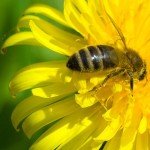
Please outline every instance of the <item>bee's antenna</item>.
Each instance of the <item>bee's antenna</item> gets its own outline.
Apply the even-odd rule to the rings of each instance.
[[[119,35],[121,39],[122,43],[123,42],[126,52],[128,49],[126,43],[125,37],[124,36],[121,30],[117,25],[110,15],[106,12],[106,9],[105,11],[106,13],[111,22],[115,28]]]

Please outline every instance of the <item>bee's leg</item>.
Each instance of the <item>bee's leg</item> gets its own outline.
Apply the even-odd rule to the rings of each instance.
[[[103,82],[94,87],[91,91],[93,96],[95,96],[99,89],[103,86],[104,86],[105,83],[111,78],[115,76],[120,75],[120,74],[125,72],[125,69],[116,69],[114,70],[108,74],[104,80],[103,81]],[[109,101],[108,100],[110,97],[105,101],[102,101],[100,102],[102,106],[103,106],[106,111],[107,109],[107,104],[105,104]]]
[[[99,149],[99,150],[103,150],[106,145],[107,141],[104,141]]]
[[[133,73],[131,71],[127,71],[127,73],[130,78],[130,88],[132,92],[134,87],[134,86]]]
[[[111,78],[120,74],[126,71],[124,70],[126,69],[116,69],[114,70],[107,75],[106,77],[103,81],[103,82],[94,87],[92,90],[93,91],[97,92],[99,89],[100,88]]]

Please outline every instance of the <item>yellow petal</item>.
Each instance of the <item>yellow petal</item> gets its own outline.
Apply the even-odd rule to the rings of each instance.
[[[101,145],[102,147],[103,141],[98,142],[93,144],[92,141],[93,143],[93,139],[89,138],[84,144],[85,145],[83,145],[78,149],[81,150],[100,150]]]
[[[108,121],[112,121],[113,118],[112,113],[112,108],[108,110],[102,115],[105,120]]]
[[[148,36],[150,33],[150,31],[148,27],[147,29],[148,25],[149,23],[150,25],[150,12],[148,11],[149,9],[149,5],[150,5],[148,1],[145,1],[144,3],[141,1],[142,4],[138,6],[138,12],[136,16],[135,14],[135,22],[138,22],[139,18],[141,20],[138,25],[135,26],[135,35],[136,41],[134,38],[134,41],[130,44],[133,44],[138,51],[139,49],[139,53],[141,51],[142,53],[143,51],[145,48],[145,47],[149,46],[147,45],[149,42],[149,36]],[[142,52],[141,50],[142,47]]]
[[[90,150],[94,148],[90,146],[89,145],[87,146],[88,145],[84,146],[86,145],[82,146],[82,147],[80,146],[84,144],[83,143],[90,137],[88,136],[91,136],[95,129],[97,125],[96,123],[94,124],[93,124],[78,135],[70,141],[64,145],[65,146],[59,147],[63,150],[78,150],[76,149],[82,150],[80,149],[86,150]],[[100,146],[99,144],[98,146]]]
[[[79,93],[85,93],[89,91],[90,89],[90,85],[89,87],[86,79],[77,79],[77,82],[75,82],[75,85],[78,90]]]
[[[97,117],[96,112],[93,112],[94,107],[90,107],[90,108],[79,111],[69,116],[64,118],[58,122],[54,125],[48,130],[32,145],[30,149],[32,150],[36,149],[37,150],[45,149],[44,150],[54,149],[57,148],[57,147],[65,144],[71,140],[89,127],[96,121]]]
[[[70,0],[79,10],[81,13],[84,12],[88,13],[92,10],[89,10],[87,3],[85,0],[79,0],[73,1],[75,0]]]
[[[23,101],[18,104],[14,110],[11,117],[12,122],[15,129],[17,130],[17,128],[20,122],[24,119],[29,115],[35,111],[41,108],[54,102],[59,100],[62,97],[53,98],[49,99],[45,99],[38,97],[34,96],[30,96],[32,97],[29,97]]]
[[[143,134],[147,129],[147,118],[144,116],[143,116],[140,122],[138,130],[140,134]]]
[[[121,118],[119,115],[117,118],[113,118],[112,120],[106,127],[102,132],[102,134],[101,132],[99,136],[98,134],[98,137],[95,138],[96,142],[97,140],[100,141],[107,141],[111,139],[117,132],[121,126]]]
[[[34,36],[37,41],[49,49],[54,50],[54,51],[64,55],[68,55],[69,56],[73,54],[74,52],[70,50],[69,51],[69,46],[64,43],[62,42],[64,41],[59,41],[54,37],[48,34],[42,30],[32,21],[29,22],[29,23],[31,30],[32,31]]]
[[[141,47],[143,50],[144,47],[148,47],[147,46],[150,42],[150,36],[149,38],[150,31],[149,27],[150,21],[150,13],[146,18],[145,22],[144,22],[142,27],[139,32],[136,43],[135,43],[137,50],[138,48],[140,52]]]
[[[79,109],[80,107],[76,104],[74,100],[74,96],[72,96],[63,100],[61,100],[53,104],[47,106],[43,108],[38,110],[33,113],[27,118],[25,120],[23,123],[23,129],[25,133],[29,138],[36,132],[40,129],[48,124],[49,124],[57,120],[73,113]]]
[[[95,44],[100,44],[98,43],[104,44],[109,43],[115,40],[110,31],[111,31],[112,27],[109,24],[109,20],[105,21],[107,20],[105,18],[101,18],[99,14],[98,13],[97,14],[98,10],[95,10],[95,11],[89,7],[88,3],[84,0],[75,0],[77,1],[72,0],[71,1],[75,7],[79,9],[80,13],[80,20],[81,18],[85,29],[87,30],[88,34],[88,36],[92,37],[95,41],[94,45]],[[101,9],[99,4],[98,6],[97,4],[98,9]],[[94,2],[95,4],[95,1]]]
[[[105,77],[103,73],[100,74],[99,72],[94,73],[90,74],[92,73],[78,73],[74,72],[72,76],[73,76],[74,85],[75,85],[79,93],[86,93],[91,90],[97,85],[101,83]]]
[[[27,16],[24,16],[20,19],[18,23],[18,27],[20,28],[24,27],[29,28],[29,24],[30,20],[32,20],[37,24],[38,24],[43,31],[48,33],[49,34],[54,36],[55,37],[60,38],[64,38],[62,39],[68,38],[70,37],[71,39],[71,40],[75,40],[77,39],[82,40],[81,37],[81,36],[76,35],[61,29],[62,28],[57,28],[59,27],[55,26],[49,22],[37,16],[29,15],[25,15]],[[66,40],[70,40],[70,39],[66,39]],[[59,36],[61,35],[62,37]]]
[[[53,19],[58,22],[66,26],[68,26],[67,22],[65,20],[63,13],[59,11],[54,8],[51,7],[47,5],[37,4],[38,5],[34,5],[28,8],[24,13],[25,14],[36,14],[43,15],[52,19]]]
[[[111,0],[106,0],[104,1],[103,2],[104,6],[107,13],[112,17],[116,24],[120,27],[122,27],[121,25],[121,21],[126,18],[123,17],[125,17],[124,14],[128,12],[129,11],[125,11],[126,8],[127,10],[127,6],[130,6],[126,4],[130,4],[128,2],[128,0],[122,2],[121,0],[109,1]],[[122,16],[118,16],[118,14],[121,14],[124,16],[120,17]],[[120,7],[121,6],[123,7]]]
[[[149,139],[150,141],[150,136],[148,131],[142,134],[138,133],[137,135],[136,142],[135,146],[136,144],[136,150],[149,150],[150,148],[149,141],[150,143]]]
[[[45,98],[56,97],[62,95],[68,94],[70,93],[74,93],[76,90],[73,85],[72,83],[64,83],[66,84],[60,83],[52,83],[51,85],[43,87],[37,88],[32,89],[32,94],[36,96],[39,96]]]
[[[148,20],[149,12],[149,2],[147,1],[143,1],[145,2],[138,0],[140,1],[132,0],[134,1],[128,0],[123,1],[119,0],[115,1],[108,0],[104,0],[106,1],[102,1],[108,14],[109,14],[114,21],[121,30],[125,37],[128,47],[132,48],[137,50],[138,48],[140,50],[147,42],[144,45],[145,37],[145,36],[149,37],[149,30],[146,30],[150,28],[148,28],[145,26],[144,26]],[[121,14],[121,16],[118,16],[118,14]],[[143,31],[141,30],[145,30],[148,32]],[[140,21],[140,23],[136,23]],[[132,3],[131,4],[131,5],[128,4]],[[141,46],[142,44],[143,46]]]
[[[115,150],[119,150],[120,142],[120,140],[122,132],[120,131],[118,131],[116,135],[109,141],[107,143],[105,146],[104,150],[112,150],[110,149]]]
[[[51,36],[56,39],[56,40],[61,42],[67,45],[69,50],[73,53],[77,50],[81,49],[81,48],[85,47],[86,43],[87,44],[85,40],[80,36],[76,35],[61,29],[44,20],[45,19],[42,19],[36,16],[31,15],[27,15],[23,17],[22,17],[19,22],[18,24],[18,28],[20,28],[24,27],[29,28],[29,24],[30,20],[33,20],[38,26],[42,30],[50,36]]]
[[[133,100],[128,104],[128,110],[126,110],[125,119],[129,119],[128,120],[125,125],[123,129],[122,135],[121,139],[120,148],[119,150],[132,150],[134,145],[135,140],[138,130],[139,124],[141,120],[141,112],[139,111],[139,107],[137,107]]]
[[[134,125],[139,123],[138,122],[137,123],[135,119],[135,123],[132,122],[131,126],[130,126],[126,128],[124,128],[121,139],[120,148],[119,150],[132,150],[134,145],[134,143],[137,133],[137,127]]]
[[[42,45],[38,42],[37,42],[32,33],[33,32],[22,32],[14,34],[8,38],[7,39],[4,43],[2,47],[2,50],[10,46],[17,45]]]
[[[97,100],[89,91],[88,93],[82,94],[76,94],[75,96],[75,100],[77,104],[78,104],[83,108],[91,106],[98,102],[98,98]]]
[[[89,36],[86,34],[88,34],[86,28],[85,30],[85,26],[83,20],[81,20],[80,16],[80,12],[74,7],[70,0],[65,0],[64,3],[64,14],[67,21],[70,26],[72,27],[81,34],[85,37]]]
[[[95,120],[96,118],[95,122],[93,122],[94,124],[92,124],[91,129],[89,128],[89,129],[87,127],[87,131],[88,130],[90,129],[91,130],[86,132],[88,133],[86,133],[82,132],[86,135],[85,136],[89,134],[88,138],[87,136],[85,141],[84,136],[85,135],[81,135],[80,137],[78,137],[80,134],[76,137],[75,136],[75,140],[77,140],[79,141],[76,141],[77,143],[77,146],[79,146],[79,147],[75,149],[84,150],[99,150],[100,147],[104,141],[94,141],[93,138],[98,136],[103,130],[106,126],[106,121],[102,118],[103,110],[102,108],[101,110],[101,106],[99,104],[95,106],[97,106],[96,109],[95,107],[93,111],[97,109],[98,112],[96,112],[96,116]],[[74,144],[76,148],[76,144],[75,142],[73,138],[72,142],[74,141]],[[79,145],[78,145],[79,143],[81,144]],[[93,105],[92,107],[94,107]],[[87,109],[86,107],[85,109]],[[96,125],[94,126],[92,125]],[[85,129],[84,131],[86,131]],[[82,139],[83,137],[83,141]],[[67,145],[69,145],[68,143]]]
[[[101,75],[98,75],[97,73],[97,75],[90,78],[90,83],[94,85],[92,86],[95,86],[99,84],[103,81],[106,76],[106,73],[104,76],[101,72]]]
[[[88,5],[90,9],[95,11],[96,9],[98,12],[102,10],[101,9],[97,9],[98,7],[101,8],[100,5],[101,4],[99,0],[94,0],[94,3],[93,0],[88,0]]]
[[[68,69],[66,69],[66,65],[65,62],[59,61],[56,62],[48,62],[40,63],[28,66],[18,72],[11,81],[10,83],[10,87],[12,95],[14,95],[24,90],[41,86],[47,85],[50,83],[57,82],[61,82],[64,80],[65,82],[65,78],[69,78],[69,75],[66,75],[70,73]]]
[[[82,0],[80,1],[74,1],[66,0],[65,3],[65,7],[64,12],[67,22],[81,34],[88,40],[89,36],[91,39],[91,36],[93,40],[98,43],[98,41],[97,41],[99,36],[97,32],[99,31],[95,29],[96,27],[94,23],[92,22],[93,18],[93,16],[89,15],[92,13],[87,13],[91,10],[89,10],[86,2]],[[83,11],[82,13],[82,9],[83,7]],[[77,7],[80,6],[80,8]],[[96,32],[97,34],[94,33]],[[81,12],[80,10],[81,8]],[[95,42],[94,44],[96,44]],[[92,29],[94,30],[91,30]]]
[[[99,149],[102,145],[104,141],[102,140],[94,140],[95,138],[96,137],[103,131],[107,124],[106,122],[102,117],[103,112],[101,108],[100,110],[101,106],[99,109],[98,107],[99,111],[97,114],[98,120],[94,123],[97,123],[97,128],[95,130],[89,137],[80,147],[79,149],[82,150],[87,150],[85,149],[90,150],[99,150]]]

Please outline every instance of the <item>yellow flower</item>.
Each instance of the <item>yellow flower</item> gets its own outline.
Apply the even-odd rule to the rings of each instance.
[[[102,82],[106,75],[106,73],[95,72],[91,73],[79,73],[69,70],[66,66],[67,59],[63,61],[52,61],[31,65],[21,70],[15,75],[10,84],[10,88],[13,95],[28,89],[32,91],[32,95],[20,103],[15,109],[12,115],[12,121],[14,126],[18,131],[21,123],[24,132],[30,138],[38,131],[44,127],[49,125],[49,129],[44,132],[31,147],[31,149],[47,150],[60,149],[68,150],[73,149],[81,149],[85,150],[98,149],[104,147],[105,150],[146,150],[150,149],[150,143],[149,141],[150,135],[149,131],[150,127],[150,104],[149,100],[150,96],[149,71],[150,66],[149,62],[150,56],[150,1],[148,0],[64,0],[64,13],[50,7],[43,5],[36,5],[29,8],[25,11],[24,16],[20,19],[17,27],[18,32],[7,39],[3,46],[3,49],[13,45],[26,44],[44,46],[63,55],[70,56],[80,49],[89,45],[110,45],[120,50],[124,50],[123,37],[119,34],[123,33],[127,47],[137,51],[142,58],[146,62],[147,68],[147,79],[140,81],[134,81],[133,97],[130,90],[128,78],[122,78],[118,76],[108,81],[105,86],[99,89],[95,92],[91,90],[97,85]],[[54,20],[60,27],[56,26],[51,22],[47,22],[48,18]],[[61,29],[62,26],[66,28]]]

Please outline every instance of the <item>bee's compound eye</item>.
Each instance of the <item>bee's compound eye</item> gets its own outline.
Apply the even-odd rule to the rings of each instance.
[[[139,81],[143,80],[144,78],[144,76],[142,75],[140,76],[139,77]]]
[[[143,80],[145,78],[147,71],[146,73],[146,69],[142,69],[139,75],[139,81]]]

